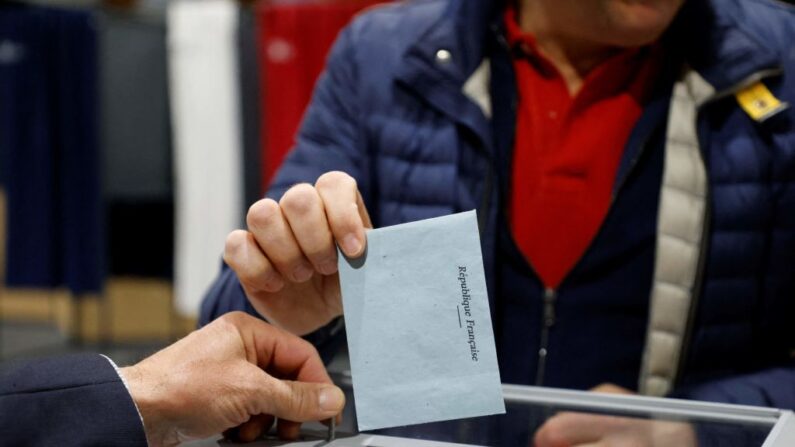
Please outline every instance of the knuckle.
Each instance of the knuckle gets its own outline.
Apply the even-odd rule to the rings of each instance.
[[[314,187],[306,183],[302,183],[294,186],[287,191],[282,198],[279,203],[282,208],[289,213],[297,215],[305,215],[312,211],[316,204],[317,193]]]
[[[263,229],[273,224],[279,213],[279,205],[272,199],[267,199],[257,200],[249,209],[247,215],[247,225],[251,228]]]
[[[247,236],[247,232],[243,230],[234,230],[228,234],[225,241],[224,252],[224,260],[228,265],[230,260],[234,260],[234,256],[243,245]]]
[[[254,280],[255,280],[257,275],[249,268],[236,265],[232,264],[233,265],[232,269],[233,269],[240,282],[247,285],[251,285]]]
[[[362,229],[363,229],[363,224],[355,204],[350,204],[350,206],[346,207],[345,206],[334,209],[327,209],[327,213],[329,225],[332,232],[336,237],[349,233],[355,233]]]
[[[245,318],[245,313],[238,311],[235,311],[224,314],[215,320],[215,324],[221,329],[227,329],[236,328],[240,326]]]
[[[259,282],[266,284],[276,280],[276,278],[283,278],[289,281],[292,277],[293,272],[303,261],[303,255],[299,254],[297,255],[291,252],[280,251],[282,252],[275,253],[270,257],[271,263],[265,271],[258,272]]]
[[[322,233],[318,232],[319,234],[314,234],[311,242],[307,241],[302,248],[303,253],[310,261],[319,262],[325,261],[331,259],[335,259],[335,250],[330,233],[326,232]]]
[[[238,275],[240,282],[248,287],[253,292],[268,291],[272,292],[278,290],[279,279],[282,277],[277,273],[273,267],[267,266],[255,271],[249,271]]]
[[[233,311],[226,314],[225,315],[226,318],[232,323],[240,323],[250,317],[245,313],[241,311]]]
[[[315,186],[319,189],[326,191],[332,191],[339,188],[350,187],[356,188],[356,180],[347,173],[340,171],[330,171],[321,175],[316,182]]]
[[[300,338],[300,343],[306,350],[319,357],[319,354],[315,345],[308,341],[302,338],[301,340]]]
[[[292,386],[293,397],[291,400],[292,412],[297,418],[304,419],[310,416],[312,412],[311,410],[312,406],[312,397],[305,386],[295,383],[297,386]]]
[[[357,231],[361,225],[355,206],[350,208],[347,212],[341,213],[334,218],[334,225],[339,233],[348,233]]]

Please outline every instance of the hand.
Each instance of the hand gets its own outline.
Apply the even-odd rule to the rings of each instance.
[[[337,416],[343,408],[345,397],[341,390],[333,385],[314,347],[305,341],[244,313],[234,312],[223,316],[201,329],[135,365],[121,369],[121,373],[142,416],[149,446],[171,446],[190,439],[204,438],[238,426],[240,440],[252,441],[269,429],[276,416],[279,436],[289,439],[297,438],[301,422],[327,419]]]
[[[534,447],[572,447],[576,446],[589,447],[645,447],[660,446],[697,447],[697,442],[692,427],[685,423],[641,419],[569,412],[558,414],[547,420],[534,436]],[[612,384],[603,384],[590,391],[619,394],[635,394],[630,391]]]
[[[364,228],[373,228],[354,179],[343,172],[329,172],[320,176],[315,185],[300,184],[289,189],[278,203],[271,199],[260,200],[250,207],[247,217],[248,231],[238,230],[228,234],[223,260],[235,271],[248,298],[255,309],[271,323],[299,335],[307,334],[323,326],[342,314],[342,306],[338,273],[336,242],[347,256],[356,257],[364,252],[366,241]]]

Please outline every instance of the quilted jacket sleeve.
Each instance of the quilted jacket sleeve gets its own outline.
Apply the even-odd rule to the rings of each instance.
[[[82,354],[56,358],[49,358],[4,367],[0,372],[0,438],[3,445],[24,446],[28,445],[91,446],[146,446],[147,442],[140,417],[133,401],[115,369],[107,359],[97,354]]]
[[[313,183],[323,173],[334,170],[346,172],[356,179],[366,202],[368,187],[366,151],[361,140],[360,111],[358,107],[357,68],[354,51],[355,26],[348,26],[342,32],[332,48],[324,73],[320,77],[298,134],[296,144],[279,170],[267,196],[278,200],[286,190],[295,184],[304,182]],[[203,325],[230,311],[244,311],[256,316],[256,312],[249,303],[235,274],[228,266],[223,265],[220,274],[204,298],[201,310],[199,324]],[[315,344],[324,359],[329,359],[344,339],[339,321],[334,321],[328,326],[306,337]]]
[[[722,403],[771,407],[795,410],[795,366],[768,369],[745,375],[731,377],[682,388],[674,392],[671,397]],[[709,424],[705,425],[696,425],[695,429],[699,445],[718,445],[730,447],[737,446],[760,445],[764,438],[760,437],[764,430],[751,430],[739,425],[728,425]]]
[[[769,369],[745,375],[726,378],[677,390],[672,397],[736,404],[772,407],[795,410],[795,365],[791,366]]]

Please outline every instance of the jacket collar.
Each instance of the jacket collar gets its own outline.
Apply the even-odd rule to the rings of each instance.
[[[490,25],[499,17],[503,8],[504,0],[447,0],[442,13],[428,29],[410,46],[404,58],[422,60],[428,68],[441,71],[444,75],[452,80],[463,84],[468,76],[480,65],[484,56],[485,44]],[[436,58],[439,49],[450,51],[451,59],[445,63],[440,63]]]
[[[416,92],[433,106],[474,131],[488,146],[490,142],[488,121],[477,106],[462,93],[462,87],[489,54],[489,33],[500,27],[502,14],[506,0],[448,0],[438,18],[410,45],[403,57],[403,63],[396,76],[398,81]],[[741,5],[735,0],[687,0],[666,34],[668,51],[678,52],[681,60],[695,70],[719,92],[732,89],[758,72],[779,68],[780,56],[760,40],[739,17],[744,16]]]
[[[723,0],[687,0],[667,34],[669,51],[678,51],[686,64],[691,67],[719,92],[732,89],[759,72],[780,69],[781,59],[777,52],[764,44],[759,37],[750,30],[748,17],[741,20],[742,14],[740,2]]]
[[[415,92],[431,105],[472,130],[486,147],[491,146],[490,129],[489,123],[480,108],[469,99],[462,91],[467,79],[480,67],[486,53],[486,45],[491,24],[498,18],[503,8],[503,0],[448,0],[441,13],[425,31],[408,47],[396,77],[397,81]]]

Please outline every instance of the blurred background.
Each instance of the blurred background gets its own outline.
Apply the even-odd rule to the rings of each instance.
[[[108,354],[121,365],[134,361],[193,330],[203,294],[219,270],[225,235],[243,224],[246,208],[260,197],[290,146],[315,82],[337,33],[358,11],[389,0],[42,0],[0,1],[0,360],[90,349]]]
[[[278,1],[190,0],[36,0],[28,1],[0,1],[0,313],[0,361],[82,350],[102,351],[120,364],[132,363],[194,329],[201,299],[220,267],[226,233],[243,226],[246,208],[262,196],[271,176],[287,152],[329,48],[341,28],[359,11],[384,0],[286,0]]]

